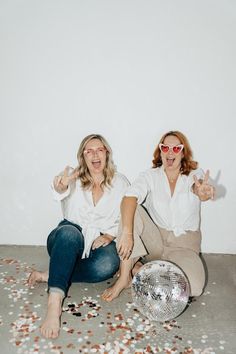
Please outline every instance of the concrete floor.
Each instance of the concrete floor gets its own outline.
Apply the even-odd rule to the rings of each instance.
[[[0,337],[1,341],[0,352],[4,354],[23,353],[54,353],[58,354],[91,353],[105,353],[109,354],[124,353],[192,353],[196,354],[201,353],[208,354],[219,353],[236,354],[236,255],[219,255],[205,254],[203,257],[207,267],[208,281],[203,295],[192,302],[181,316],[167,323],[151,322],[142,315],[133,304],[130,289],[125,290],[119,298],[110,303],[105,303],[99,296],[112,280],[97,284],[73,284],[69,293],[69,297],[65,300],[60,337],[55,340],[48,340],[41,338],[38,328],[45,313],[47,299],[46,284],[39,284],[31,290],[24,284],[32,268],[44,270],[48,267],[48,256],[44,247],[19,246],[0,246]]]

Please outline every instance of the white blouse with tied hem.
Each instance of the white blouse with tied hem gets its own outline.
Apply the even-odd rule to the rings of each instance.
[[[104,188],[104,192],[102,196],[95,206],[94,204],[91,189],[87,190],[82,189],[81,184],[79,179],[72,183],[64,193],[58,193],[54,188],[53,183],[52,186],[54,199],[61,202],[63,218],[80,226],[81,226],[85,244],[82,258],[88,257],[93,241],[101,234],[108,234],[116,238],[120,219],[120,204],[127,188],[130,184],[127,178],[123,175],[117,172],[116,172],[112,181],[111,186]]]
[[[179,236],[187,231],[195,231],[199,229],[200,221],[200,200],[192,191],[192,187],[194,183],[193,175],[194,175],[199,179],[203,179],[204,175],[203,169],[192,170],[188,176],[180,174],[177,180],[174,193],[172,196],[167,176],[162,165],[161,167],[149,169],[139,175],[139,177],[131,184],[124,196],[132,196],[137,197],[137,202],[145,207],[153,220],[158,226],[167,230],[174,232],[175,236]]]

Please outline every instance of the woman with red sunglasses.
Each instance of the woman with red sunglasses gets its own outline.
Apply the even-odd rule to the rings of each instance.
[[[129,286],[132,278],[142,264],[139,260],[146,262],[154,260],[168,260],[176,264],[184,271],[188,278],[191,290],[191,296],[201,296],[205,282],[205,274],[202,262],[199,256],[201,243],[200,220],[200,207],[201,201],[205,201],[214,197],[214,188],[209,183],[209,170],[205,174],[198,166],[197,162],[193,160],[190,146],[186,137],[180,131],[170,131],[163,135],[154,152],[153,167],[140,175],[128,189],[121,203],[121,224],[117,248],[121,261],[119,278],[113,286],[105,291],[102,296],[104,300],[110,301],[117,297],[123,289]]]

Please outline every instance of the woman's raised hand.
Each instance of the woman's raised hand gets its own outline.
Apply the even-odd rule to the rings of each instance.
[[[207,201],[205,200],[213,199],[214,197],[215,190],[213,186],[209,184],[208,179],[209,181],[209,170],[207,170],[203,180],[198,180],[196,176],[193,176],[195,185],[194,188],[194,193],[198,196],[201,201]]]
[[[73,170],[70,166],[67,166],[64,170],[62,175],[56,176],[54,179],[54,187],[57,192],[61,193],[66,191],[70,183],[71,183],[77,179],[79,175],[79,172],[76,170],[75,169]],[[70,172],[71,168],[73,171],[71,174]]]

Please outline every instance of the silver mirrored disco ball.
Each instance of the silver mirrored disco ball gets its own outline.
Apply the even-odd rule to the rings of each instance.
[[[160,322],[170,320],[182,313],[186,306],[189,298],[190,290],[188,279],[180,268],[176,265],[167,261],[153,261],[147,263],[141,267],[134,277],[132,283],[132,294],[133,300],[139,311],[149,319]]]

